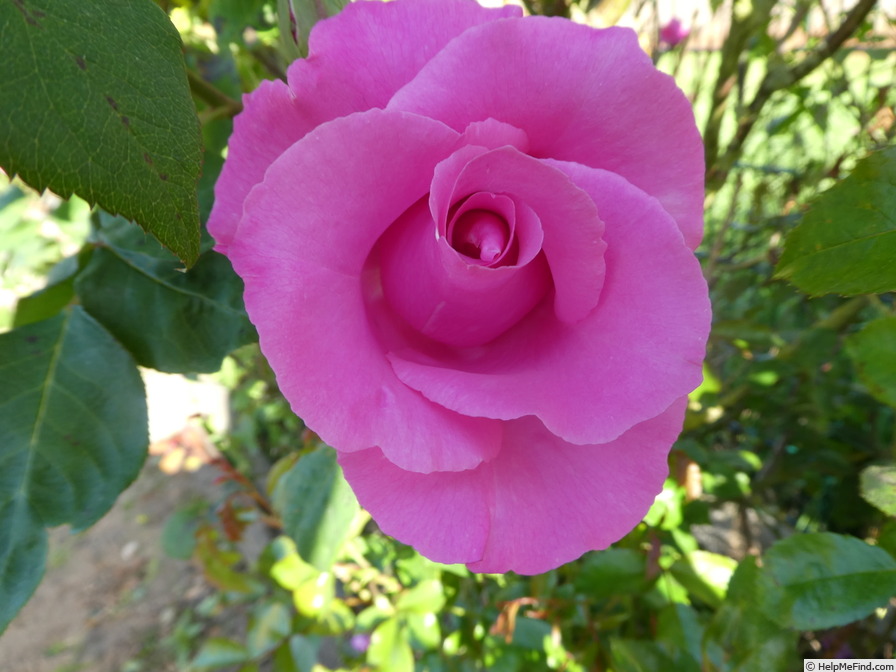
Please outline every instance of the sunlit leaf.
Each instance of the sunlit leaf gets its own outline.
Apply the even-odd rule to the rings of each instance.
[[[445,600],[442,582],[435,580],[424,581],[400,594],[396,602],[396,609],[400,612],[422,614],[439,612],[443,607]]]
[[[414,672],[414,656],[405,631],[396,617],[383,622],[372,633],[370,646],[367,651],[367,661],[383,672]]]
[[[346,482],[336,459],[335,451],[324,447],[304,456],[285,474],[278,480],[273,497],[274,506],[283,518],[284,530],[294,541],[302,558],[322,571],[330,569],[359,509],[355,496]]]
[[[896,466],[890,465],[872,465],[863,470],[861,474],[861,492],[864,499],[891,516],[896,516]]]
[[[795,534],[774,544],[764,555],[758,593],[759,602],[766,616],[783,626],[804,630],[822,629],[846,624],[867,616],[876,608],[886,605],[896,592],[896,560],[883,550],[872,546],[857,538],[830,533]]]
[[[861,161],[850,176],[826,192],[814,202],[800,225],[787,236],[784,250],[777,268],[777,275],[792,282],[803,291],[813,295],[832,293],[847,295],[896,291],[896,200],[896,146],[873,154]]]
[[[426,613],[422,614],[414,613],[410,613],[403,616],[412,646],[417,649],[430,650],[438,649],[442,640],[441,629],[439,624],[439,620],[435,613]]]
[[[703,644],[704,658],[713,661],[714,669],[726,670],[732,672],[764,672],[791,669],[798,659],[796,649],[797,633],[783,628],[765,615],[756,602],[761,569],[757,566],[755,557],[749,556],[740,563],[731,579],[726,597],[707,626]]]
[[[705,551],[698,550],[690,553],[673,564],[671,568],[672,575],[693,595],[711,606],[719,606],[726,593],[728,584],[737,565],[736,561],[726,556]]]

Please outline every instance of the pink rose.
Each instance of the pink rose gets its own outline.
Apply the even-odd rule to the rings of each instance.
[[[660,29],[660,41],[672,47],[676,46],[687,38],[690,31],[682,25],[681,21],[677,18],[673,18],[665,25]]]
[[[690,106],[670,77],[657,72],[629,29],[596,30],[561,19],[521,18],[517,8],[485,9],[470,0],[399,0],[388,3],[358,1],[312,30],[309,57],[290,65],[287,82],[266,82],[245,98],[245,110],[237,119],[208,228],[245,282],[245,304],[285,396],[310,428],[336,449],[347,480],[382,529],[440,563],[466,563],[472,571],[540,573],[616,541],[638,523],[663,485],[669,449],[681,429],[687,393],[699,384],[710,317],[707,289],[693,251],[702,236],[703,153]]]

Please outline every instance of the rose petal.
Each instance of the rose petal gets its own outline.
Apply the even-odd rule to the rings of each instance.
[[[226,162],[215,188],[215,202],[208,223],[209,232],[216,238],[218,252],[226,253],[242,214],[243,202],[252,188],[261,181],[267,168],[284,150],[320,124],[342,116],[376,107],[384,107],[395,91],[412,79],[423,65],[452,39],[472,26],[521,14],[519,8],[510,6],[497,9],[487,9],[467,0],[415,0],[403,2],[353,2],[338,14],[315,25],[309,39],[309,57],[292,63],[288,71],[288,87],[279,81],[262,82],[257,90],[243,97],[244,109],[235,119]]]
[[[282,81],[265,81],[253,92],[243,96],[244,111],[234,118],[234,130],[229,141],[228,158],[215,185],[214,204],[207,224],[209,233],[216,239],[216,251],[226,254],[239,224],[245,199],[252,187],[261,182],[268,167],[286,149],[317,125],[304,118],[295,100],[295,96]]]
[[[309,58],[296,61],[288,68],[288,84],[301,98],[310,102],[309,113],[324,111],[317,124],[356,111],[385,106],[393,94],[413,78],[425,64],[453,39],[471,27],[522,14],[518,7],[510,6],[489,10],[470,0],[411,0],[386,3],[361,1],[348,4],[339,14],[316,25],[309,36]]]
[[[658,202],[618,176],[608,172],[557,162],[554,166],[567,172],[594,200],[605,223],[606,276],[598,307],[584,320],[572,326],[554,320],[549,306],[539,306],[510,331],[475,353],[442,353],[438,358],[408,349],[389,354],[398,378],[437,403],[463,414],[505,419],[536,415],[552,432],[574,444],[595,444],[612,440],[633,425],[655,416],[700,383],[702,362],[711,316],[706,286],[698,262],[685,244],[674,222]]]
[[[488,495],[488,470],[477,469],[455,472],[416,473],[403,470],[387,459],[378,447],[351,453],[338,452],[343,472],[362,506],[370,512],[383,532],[413,546],[431,560],[450,564],[478,561],[482,556],[489,528]]]
[[[505,331],[532,309],[551,286],[549,273],[542,256],[523,266],[506,266],[491,268],[467,260],[449,245],[446,237],[434,237],[435,226],[422,200],[418,207],[394,225],[383,237],[379,246],[383,292],[390,305],[419,332],[439,342],[462,347],[476,346],[491,340]]]
[[[472,122],[493,118],[524,130],[529,137],[531,155],[571,161],[616,172],[659,200],[677,222],[692,250],[702,238],[703,180],[703,151],[690,104],[669,76],[656,70],[631,30],[619,28],[596,30],[564,20],[529,17],[474,27],[450,43],[390,100],[388,108],[412,111],[441,120],[460,132]]]
[[[603,254],[605,245],[601,238],[603,226],[592,200],[562,172],[509,146],[483,152],[467,146],[438,165],[429,199],[434,216],[439,223],[446,217],[451,206],[470,194],[484,192],[507,195],[532,209],[541,221],[543,234],[543,248],[555,287],[554,305],[559,320],[572,323],[585,317],[598,301],[604,270]]]
[[[415,474],[400,470],[383,458],[378,449],[339,455],[342,469],[363,507],[370,511],[384,532],[410,544],[435,561],[448,563],[463,562],[476,572],[517,572],[530,575],[547,571],[576,558],[589,550],[604,548],[629,532],[645,515],[667,476],[667,452],[680,431],[687,398],[681,398],[660,416],[637,425],[612,442],[602,445],[573,446],[553,435],[531,416],[506,423],[504,446],[496,458],[468,472]]]
[[[524,131],[504,123],[488,118],[488,119],[471,123],[464,131],[463,136],[464,144],[479,146],[489,149],[495,149],[509,145],[524,153],[528,153],[529,141]]]
[[[516,208],[513,200],[506,196],[480,192],[471,195],[458,206],[446,228],[445,244],[456,251],[455,256],[459,256],[469,263],[476,263],[477,258],[482,265],[491,267],[516,265],[518,245],[516,241]],[[537,232],[539,250],[542,236],[539,222]]]
[[[246,202],[245,214],[229,253],[235,269],[244,278],[246,307],[257,328],[263,352],[278,375],[278,384],[298,415],[327,442],[349,451],[382,446],[387,457],[405,470],[420,471],[467,469],[494,455],[500,443],[500,422],[459,416],[426,400],[395,378],[367,316],[362,292],[364,264],[376,241],[403,211],[426,194],[433,168],[456,145],[458,135],[438,122],[407,114],[373,110],[336,120],[315,130],[285,152],[267,171],[264,182],[253,189]]]

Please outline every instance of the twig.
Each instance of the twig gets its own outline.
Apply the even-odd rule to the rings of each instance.
[[[213,108],[220,108],[224,110],[220,115],[232,117],[242,111],[242,104],[238,101],[231,98],[214,86],[189,69],[187,71],[189,84],[192,92],[200,99],[207,103]]]
[[[774,4],[773,0],[744,1],[733,3],[731,13],[731,28],[721,50],[721,60],[712,94],[711,112],[704,129],[705,159],[708,173],[712,171],[719,153],[719,136],[729,97],[737,78],[739,62],[749,40],[760,28],[764,29],[769,20]]]
[[[873,8],[877,0],[860,0],[857,4],[851,9],[838,29],[829,35],[819,47],[812,51],[799,62],[790,67],[779,65],[768,70],[754,98],[740,119],[734,137],[723,155],[716,160],[716,155],[710,156],[707,145],[707,190],[712,191],[718,190],[724,182],[731,167],[740,155],[746,139],[759,117],[760,112],[774,93],[791,86],[799,81],[815,69],[836,52],[855,31]],[[714,135],[717,142],[718,129]],[[717,152],[717,144],[712,149]]]

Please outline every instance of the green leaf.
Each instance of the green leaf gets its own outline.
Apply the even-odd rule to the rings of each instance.
[[[185,560],[190,559],[197,545],[196,533],[199,528],[202,514],[208,505],[202,501],[176,511],[168,518],[162,530],[161,541],[163,551],[170,557]]]
[[[272,651],[288,637],[292,629],[291,612],[287,606],[279,602],[263,602],[256,609],[250,622],[246,637],[246,646],[251,658],[257,658]]]
[[[196,656],[191,663],[192,667],[203,669],[212,669],[230,666],[247,661],[250,658],[245,646],[235,641],[221,637],[212,637],[204,642]]]
[[[860,331],[849,336],[846,340],[846,348],[857,369],[859,377],[873,395],[882,402],[896,407],[896,317],[886,317],[869,322]]]
[[[188,85],[179,34],[162,10],[150,0],[105,0],[101,3],[78,0],[16,0],[0,4],[0,57],[5,72],[0,80],[0,165],[38,190],[49,189],[66,198],[75,193],[91,203],[136,221],[191,266],[199,255],[199,229],[197,189],[201,157],[201,141],[198,121]]]
[[[235,567],[243,558],[241,554],[224,546],[216,529],[206,525],[201,527],[196,534],[195,558],[202,568],[207,580],[221,590],[248,594],[259,593],[263,588],[258,580],[247,572]]]
[[[687,605],[678,603],[672,603],[659,610],[657,623],[656,642],[662,646],[679,664],[674,669],[680,669],[685,665],[692,665],[698,670],[701,657],[701,644],[703,637],[703,628],[698,620],[697,614],[694,609]]]
[[[879,530],[876,541],[878,546],[888,552],[892,557],[896,558],[896,519],[889,519]]]
[[[615,595],[637,594],[644,591],[648,583],[646,576],[646,555],[633,549],[610,548],[586,556],[575,582],[576,589],[581,593],[588,594],[591,599],[606,599]]]
[[[93,251],[92,246],[85,246],[75,255],[67,257],[55,265],[47,275],[47,283],[44,288],[28,296],[19,299],[16,306],[13,327],[19,327],[51,318],[72,302],[75,296],[74,287],[74,279],[87,263]]]
[[[210,0],[208,11],[210,16],[214,17],[216,31],[222,44],[226,42],[241,42],[242,31],[248,26],[257,27],[261,25],[260,19],[262,15],[263,0]]]
[[[396,610],[401,613],[412,613],[419,614],[436,613],[441,610],[445,602],[444,590],[441,582],[437,580],[427,580],[401,593],[395,604]]]
[[[315,638],[311,638],[298,634],[290,636],[288,641],[281,645],[275,653],[272,661],[274,672],[312,672],[318,657],[319,641]]]
[[[77,306],[49,320],[36,323],[0,335],[0,465],[0,631],[4,628],[32,593],[43,573],[46,551],[45,527],[67,524],[82,530],[97,521],[136,477],[145,458],[148,441],[146,404],[142,382],[133,360],[100,325]]]
[[[896,466],[890,465],[872,465],[863,470],[860,477],[861,493],[864,499],[884,512],[891,516],[896,516]]]
[[[891,263],[896,256],[896,147],[890,147],[867,157],[858,164],[852,174],[826,192],[815,201],[799,226],[788,235],[783,253],[777,268],[777,276],[788,279],[803,291],[812,295],[835,293],[847,295],[896,291],[896,264]]]
[[[333,636],[342,634],[352,629],[355,623],[355,618],[354,613],[348,605],[341,599],[332,599],[328,605],[328,609],[319,616],[316,625],[312,630],[317,634],[328,636]]]
[[[545,639],[551,635],[551,625],[545,621],[540,619],[521,616],[515,620],[515,626],[513,631],[512,644],[523,648],[538,651],[543,651]]]
[[[242,300],[243,285],[224,256],[211,251],[203,254],[192,269],[184,273],[181,264],[169,253],[126,221],[101,214],[100,245],[76,280],[76,288],[84,308],[107,328],[134,356],[141,365],[167,372],[213,372],[218,370],[224,357],[231,351],[255,339],[255,333],[244,311]]]
[[[304,561],[296,552],[295,545],[289,537],[282,537],[274,541],[275,552],[278,557],[270,569],[270,576],[283,587],[292,592],[293,602],[299,614],[313,619],[315,623],[313,632],[330,635],[342,633],[351,628],[354,622],[354,614],[342,600],[336,598],[336,584],[335,575],[329,571],[321,571]]]
[[[414,655],[405,633],[398,619],[394,618],[385,621],[376,628],[371,636],[371,642],[367,652],[367,661],[382,672],[414,672]]]
[[[654,672],[658,670],[674,670],[678,672],[699,672],[699,667],[694,663],[678,661],[667,653],[657,642],[632,640],[618,638],[611,640],[611,658],[613,669],[617,672]]]
[[[438,618],[434,612],[421,614],[417,613],[404,614],[403,619],[413,648],[421,650],[439,650],[442,642],[442,635]]]
[[[758,595],[761,607],[766,616],[783,626],[803,630],[823,629],[843,625],[865,617],[876,608],[885,605],[896,592],[896,561],[882,549],[871,546],[857,538],[830,533],[810,533],[791,536],[774,544],[764,556]]]
[[[703,642],[704,660],[711,660],[714,666],[707,669],[723,669],[732,672],[763,672],[792,669],[797,661],[797,633],[784,629],[765,615],[756,603],[757,587],[760,581],[760,570],[754,557],[749,556],[739,564],[729,583],[728,593],[707,627]]]
[[[12,327],[16,328],[51,318],[72,302],[75,295],[74,288],[74,274],[56,283],[51,284],[40,290],[17,301],[15,314]]]
[[[329,571],[350,529],[352,521],[359,510],[358,504],[339,467],[334,449],[323,447],[301,458],[292,469],[279,479],[273,495],[274,508],[282,515],[284,532],[294,540],[299,553],[303,559],[322,571]]]
[[[672,574],[690,593],[710,606],[716,607],[720,604],[726,593],[730,579],[737,565],[736,561],[729,557],[701,550],[697,550],[690,553],[674,563],[670,569]]]
[[[278,556],[271,566],[270,575],[285,589],[291,591],[299,590],[302,585],[309,582],[318,583],[321,572],[303,560],[296,551],[294,543],[289,537],[278,537],[274,543],[277,547]]]

